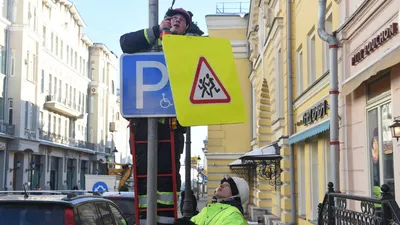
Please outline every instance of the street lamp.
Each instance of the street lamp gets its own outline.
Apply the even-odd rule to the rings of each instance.
[[[397,141],[399,140],[400,136],[400,118],[398,117],[397,117],[393,120],[395,120],[394,123],[395,124],[393,124],[390,126],[389,126],[392,130],[392,137],[397,139]]]
[[[197,163],[197,200],[199,200],[200,186],[199,177],[200,179],[200,161],[201,159],[199,155],[197,159],[198,160]]]

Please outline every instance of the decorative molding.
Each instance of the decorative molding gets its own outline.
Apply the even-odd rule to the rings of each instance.
[[[234,29],[246,29],[247,27],[247,16],[235,15],[210,15],[206,16],[206,22],[208,30],[215,30]]]
[[[230,159],[235,160],[244,155],[247,152],[243,152],[239,153],[206,153],[205,155],[208,161],[209,160],[213,160],[220,159],[225,160]]]
[[[316,83],[314,87],[309,90],[298,99],[294,102],[294,108],[296,109],[302,105],[318,93],[329,84],[330,78],[330,76],[325,76],[324,78],[317,83]]]

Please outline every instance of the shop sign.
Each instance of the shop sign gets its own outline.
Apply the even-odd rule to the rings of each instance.
[[[398,34],[399,30],[398,27],[398,23],[392,23],[392,24],[374,37],[362,48],[357,52],[355,53],[351,59],[351,62],[353,66],[359,63],[360,62],[377,49],[388,40],[397,34]]]
[[[328,101],[326,100],[323,101],[315,105],[309,109],[304,113],[302,118],[301,120],[297,122],[297,126],[304,125],[306,126],[313,123],[314,122],[323,117],[327,114],[327,109],[329,108]]]

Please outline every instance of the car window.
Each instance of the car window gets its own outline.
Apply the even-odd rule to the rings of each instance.
[[[129,198],[113,197],[109,197],[111,198],[106,198],[114,202],[122,212],[125,215],[134,215],[135,210],[134,207],[134,200],[133,198]]]
[[[117,225],[126,225],[126,223],[124,218],[118,209],[114,206],[110,204],[109,205],[109,206],[113,215],[115,222],[116,220]]]
[[[85,204],[78,206],[78,213],[81,224],[82,225],[97,225],[101,224],[99,220],[99,216],[95,206],[93,203],[85,203]]]
[[[101,218],[103,222],[104,225],[114,225],[112,215],[106,203],[96,203],[97,206],[100,212]]]
[[[15,225],[30,225],[34,224],[55,225],[64,225],[64,211],[65,207],[61,205],[54,204],[38,203],[26,204],[28,203],[12,203],[9,202],[5,203],[0,203],[0,224]]]

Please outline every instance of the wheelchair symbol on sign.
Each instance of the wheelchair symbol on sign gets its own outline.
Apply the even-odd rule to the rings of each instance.
[[[165,97],[165,93],[162,93],[162,98],[160,102],[160,106],[165,109],[169,108],[170,107],[174,105],[168,100],[170,99],[166,98]]]

